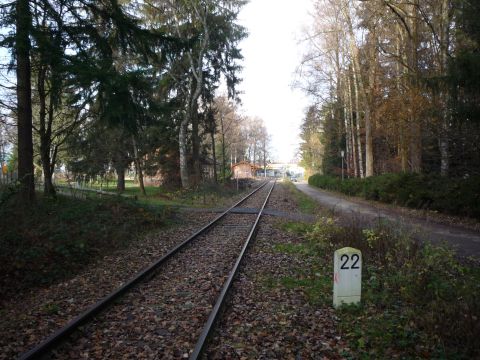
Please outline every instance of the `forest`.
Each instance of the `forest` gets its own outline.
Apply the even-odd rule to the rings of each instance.
[[[66,172],[70,180],[115,177],[118,191],[125,189],[125,174],[131,170],[144,193],[143,176],[149,175],[161,177],[163,183],[176,187],[190,188],[206,181],[217,182],[229,178],[231,162],[247,159],[253,162],[266,162],[268,147],[268,134],[261,118],[244,116],[238,107],[239,99],[237,91],[242,56],[238,43],[247,36],[246,29],[239,24],[237,16],[245,1],[189,0],[176,1],[162,0],[109,0],[101,1],[79,0],[35,1],[20,0],[4,2],[0,5],[1,14],[2,82],[0,97],[1,113],[0,130],[4,171],[18,179],[22,202],[29,205],[35,197],[35,184],[42,183],[45,195],[55,195],[53,173]],[[206,178],[204,168],[213,165],[213,176]]]
[[[340,0],[315,0],[311,21],[303,36],[309,47],[298,69],[298,86],[311,96],[311,106],[306,110],[301,130],[302,143],[300,148],[303,166],[312,174],[317,173],[339,177],[356,178],[363,178],[390,173],[424,174],[449,179],[472,179],[480,175],[480,38],[480,2],[467,0],[374,0],[362,1]]]

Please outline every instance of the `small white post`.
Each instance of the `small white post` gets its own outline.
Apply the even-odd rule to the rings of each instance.
[[[361,282],[362,258],[361,251],[350,247],[346,247],[335,251],[334,256],[334,273],[333,306],[336,308],[343,304],[359,304],[361,300]]]

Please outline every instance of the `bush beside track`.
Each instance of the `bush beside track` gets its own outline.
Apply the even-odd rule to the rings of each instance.
[[[428,209],[454,215],[460,215],[480,219],[480,176],[473,176],[465,179],[451,178],[444,178],[437,175],[431,175],[411,173],[390,173],[363,179],[355,178],[342,180],[328,175],[315,174],[308,179],[309,184],[323,189],[341,192],[350,196],[359,196],[369,200],[373,200],[418,209]]]

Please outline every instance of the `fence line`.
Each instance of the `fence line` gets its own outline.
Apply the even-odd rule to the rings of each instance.
[[[137,196],[128,194],[121,194],[114,192],[110,192],[102,190],[86,188],[85,187],[68,185],[69,186],[61,185],[55,185],[55,188],[58,193],[77,198],[86,198],[88,193],[93,193],[97,195],[104,196],[109,196],[118,197],[118,196],[135,200],[137,200]]]

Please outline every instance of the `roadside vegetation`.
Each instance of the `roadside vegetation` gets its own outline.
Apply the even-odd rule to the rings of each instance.
[[[480,304],[478,300],[480,293],[480,269],[476,266],[461,262],[455,258],[453,251],[444,246],[422,245],[396,226],[385,223],[373,229],[362,229],[356,226],[340,227],[330,218],[324,218],[314,225],[295,223],[284,223],[281,228],[299,236],[302,242],[278,246],[273,250],[313,259],[315,267],[307,269],[298,268],[296,276],[274,280],[276,285],[294,289],[301,289],[310,303],[315,306],[332,306],[333,278],[333,252],[347,245],[361,250],[363,255],[362,302],[360,306],[346,306],[337,310],[341,335],[347,339],[355,358],[434,358],[465,359],[479,358],[480,354],[477,344],[480,331]]]
[[[167,207],[151,207],[116,197],[78,199],[60,195],[55,198],[38,196],[37,201],[28,208],[19,205],[14,201],[16,188],[11,187],[1,191],[0,206],[0,271],[3,277],[0,283],[1,293],[7,288],[23,288],[46,285],[67,278],[84,267],[107,253],[117,250],[136,241],[140,235],[153,228],[166,225],[169,220],[171,210]]]
[[[352,196],[359,196],[369,200],[374,200],[417,209],[429,209],[453,215],[465,216],[480,219],[480,176],[454,179],[425,174],[407,173],[390,173],[362,179],[358,178],[353,178],[342,180],[338,177],[316,174],[308,179],[309,184],[323,189],[337,191]]]
[[[333,307],[333,252],[344,247],[352,247],[361,250],[363,258],[362,281],[362,303],[358,306],[345,306],[335,311],[338,321],[338,332],[348,341],[350,350],[341,355],[347,358],[405,358],[470,359],[480,357],[480,349],[477,345],[480,328],[480,268],[476,262],[455,257],[455,253],[445,245],[435,246],[417,241],[406,229],[388,222],[379,223],[375,228],[361,228],[358,223],[342,226],[329,216],[322,216],[316,224],[296,222],[284,222],[280,224],[281,230],[295,235],[298,241],[273,246],[273,251],[303,258],[302,264],[310,264],[296,268],[293,276],[266,279],[265,285],[269,287],[278,286],[303,292],[307,301],[314,307]],[[292,186],[291,194],[297,198],[303,195]]]
[[[286,180],[283,182],[290,192],[296,201],[299,208],[303,213],[312,214],[316,213],[319,209],[319,206],[317,202],[307,195],[299,191],[297,191],[295,186],[290,180]]]

